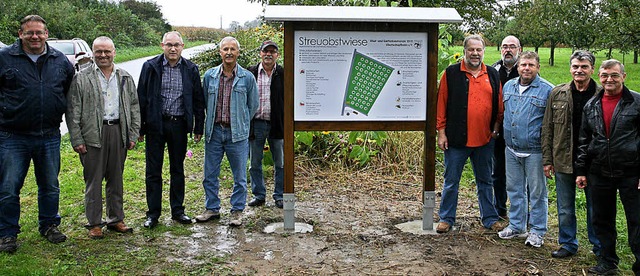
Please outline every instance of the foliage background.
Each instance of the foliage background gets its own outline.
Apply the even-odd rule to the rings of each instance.
[[[156,45],[164,32],[171,30],[171,26],[163,18],[158,5],[153,2],[140,2],[132,0],[117,2],[94,0],[51,0],[35,1],[13,0],[1,0],[0,5],[0,40],[8,44],[13,43],[17,38],[20,19],[29,14],[38,14],[46,20],[50,38],[66,39],[81,38],[91,44],[94,38],[103,35],[111,37],[114,41],[117,47],[130,46],[139,46]]]

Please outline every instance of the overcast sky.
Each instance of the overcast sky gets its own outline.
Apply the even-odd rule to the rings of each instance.
[[[242,25],[247,21],[251,21],[262,15],[263,9],[261,5],[257,3],[250,3],[245,0],[153,0],[160,6],[165,19],[173,26],[191,26],[220,28],[222,23],[222,28],[227,28],[232,21],[237,21]]]

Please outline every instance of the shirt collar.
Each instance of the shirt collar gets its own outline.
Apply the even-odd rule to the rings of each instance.
[[[265,70],[261,61],[258,66],[258,70],[259,72],[263,70],[266,72],[266,68]],[[274,64],[273,68],[272,68],[271,72],[272,74],[274,69],[275,71],[275,69],[277,65],[278,64]]]
[[[237,74],[238,66],[237,62],[233,70],[233,76],[236,76]],[[220,76],[223,77],[224,75],[223,65],[221,63],[220,68]]]
[[[486,73],[487,71],[486,64],[485,66],[484,62],[482,63],[481,64],[481,68],[479,72],[478,76]],[[465,61],[464,60],[460,62],[461,64],[461,71],[470,73],[470,72],[466,67]]]
[[[170,62],[166,59],[166,55],[165,57],[163,53],[163,63],[162,61],[163,66],[170,66],[169,63]],[[181,65],[182,59],[182,58],[181,56],[176,65],[177,66]]]

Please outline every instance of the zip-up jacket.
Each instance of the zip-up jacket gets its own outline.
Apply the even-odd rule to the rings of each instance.
[[[104,111],[104,100],[99,75],[99,68],[95,64],[91,67],[77,73],[72,82],[68,98],[69,103],[66,118],[72,146],[84,145],[99,148],[101,148],[101,142]],[[118,84],[120,106],[119,110],[120,130],[121,128],[123,146],[127,148],[130,141],[137,141],[139,135],[140,125],[140,112],[138,99],[135,85],[132,76],[124,70],[114,67],[114,73]]]
[[[614,110],[610,125],[610,135],[607,137],[603,119],[602,106],[603,90],[597,91],[595,96],[587,102],[584,108],[578,148],[578,154],[576,162],[576,175],[586,176],[588,172],[607,177],[630,177],[640,175],[640,94],[630,90],[624,85],[622,95]]]
[[[15,43],[7,47],[0,49],[0,131],[33,136],[44,136],[59,135],[60,124],[67,107],[66,95],[75,72],[73,67],[64,54],[46,44],[46,53],[38,58],[37,62],[33,62],[22,48],[21,40],[18,39]]]
[[[138,96],[140,103],[142,127],[140,131],[141,135],[152,134],[162,134],[163,130],[162,125],[162,101],[161,88],[162,80],[163,60],[164,54],[161,54],[143,63],[138,84]],[[184,115],[186,120],[188,133],[203,134],[204,122],[205,115],[204,110],[205,106],[199,71],[196,65],[183,57],[180,66],[183,87],[182,94],[184,106]]]

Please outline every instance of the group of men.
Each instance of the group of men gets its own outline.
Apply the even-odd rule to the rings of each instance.
[[[113,63],[116,52],[114,42],[107,36],[95,38],[92,47],[95,62],[76,72],[65,55],[46,44],[48,33],[45,20],[37,15],[28,15],[20,21],[19,37],[13,45],[0,50],[0,196],[0,252],[14,253],[17,249],[17,236],[20,231],[20,192],[32,159],[38,188],[39,232],[51,243],[62,243],[68,238],[58,229],[61,219],[59,214],[60,124],[65,113],[72,149],[80,155],[85,185],[85,212],[89,237],[95,239],[104,238],[103,227],[115,232],[130,233],[134,230],[125,224],[123,206],[123,173],[127,152],[146,139],[146,192],[148,209],[143,227],[152,228],[158,225],[162,207],[162,172],[165,144],[168,150],[170,169],[170,195],[171,219],[179,223],[189,224],[194,221],[184,212],[185,182],[184,164],[189,134],[196,143],[205,138],[205,175],[203,183],[206,198],[204,212],[194,218],[198,223],[220,218],[219,176],[222,157],[226,152],[234,177],[229,226],[241,226],[247,193],[246,165],[250,155],[253,199],[248,206],[265,205],[266,191],[262,170],[263,149],[268,141],[275,165],[275,186],[273,196],[276,208],[283,208],[283,109],[284,95],[283,68],[277,64],[278,45],[266,40],[260,47],[261,62],[247,70],[237,64],[241,44],[233,37],[226,37],[218,44],[223,63],[207,71],[202,83],[197,65],[181,56],[184,43],[180,33],[174,31],[164,34],[161,45],[164,53],[144,62],[137,88],[130,74]],[[105,192],[106,220],[103,220],[103,179]]]
[[[616,253],[616,202],[618,190],[624,208],[627,221],[629,245],[636,258],[632,268],[636,275],[640,273],[640,96],[623,85],[626,75],[623,64],[613,59],[603,61],[598,71],[601,87],[591,77],[595,69],[595,56],[587,51],[578,50],[570,57],[570,71],[573,81],[555,87],[539,76],[540,62],[536,52],[522,51],[519,39],[508,35],[501,43],[501,59],[491,67],[483,64],[485,43],[482,37],[472,34],[464,39],[464,61],[448,67],[442,77],[438,93],[437,125],[437,145],[444,152],[445,172],[439,214],[440,220],[436,228],[437,233],[448,233],[454,225],[460,178],[466,160],[470,158],[475,177],[481,220],[484,227],[497,231],[501,239],[523,238],[527,246],[542,247],[547,230],[548,200],[546,178],[555,178],[559,230],[558,239],[560,247],[551,254],[553,258],[565,258],[576,254],[578,249],[576,211],[576,187],[584,189],[586,198],[588,237],[598,261],[597,265],[589,268],[590,273],[608,275],[617,273],[619,259]],[[507,196],[511,205],[507,211]]]

